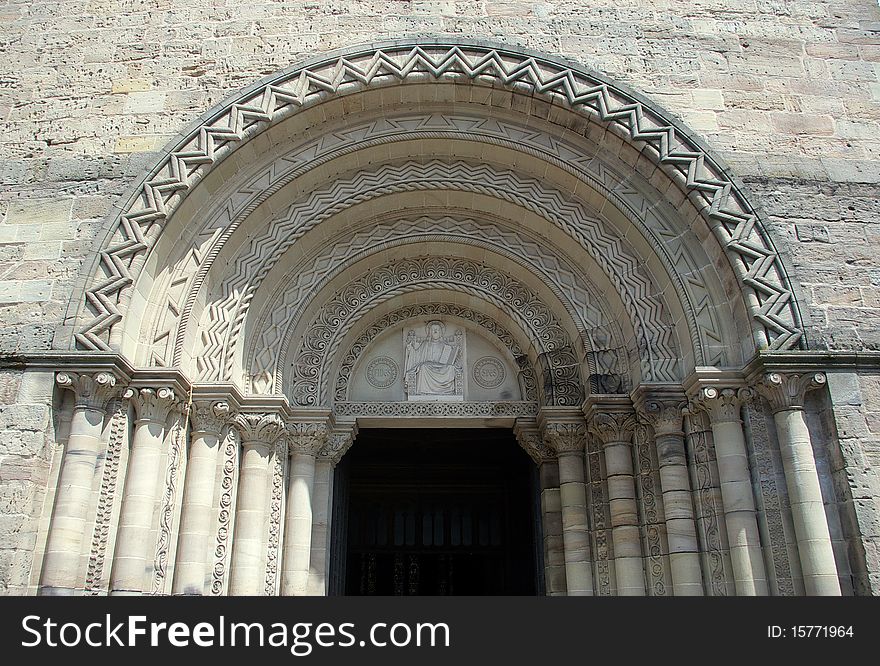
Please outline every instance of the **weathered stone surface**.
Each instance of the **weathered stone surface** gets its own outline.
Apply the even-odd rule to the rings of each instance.
[[[125,206],[125,191],[158,160],[166,145],[191,122],[228,95],[299,60],[340,47],[417,34],[464,35],[532,48],[572,59],[628,85],[680,119],[730,165],[759,206],[794,285],[810,349],[849,351],[880,350],[880,87],[878,11],[875,3],[771,2],[744,0],[721,2],[592,2],[587,12],[582,2],[487,1],[401,2],[384,1],[280,2],[109,3],[38,0],[1,9],[0,132],[0,355],[50,351],[81,274],[106,231],[106,219]],[[27,590],[30,551],[39,520],[55,426],[49,404],[18,403],[22,370],[0,370],[0,592]],[[869,500],[879,489],[870,470],[880,464],[880,377],[854,373],[828,377],[841,456],[861,473],[850,480],[859,530],[863,531],[872,590],[880,590],[880,561]]]

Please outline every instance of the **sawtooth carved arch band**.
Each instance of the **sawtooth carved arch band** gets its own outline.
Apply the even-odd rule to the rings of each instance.
[[[240,147],[281,121],[327,99],[377,87],[429,80],[470,80],[474,86],[495,85],[557,104],[597,125],[632,148],[619,152],[635,166],[643,156],[680,187],[685,199],[696,208],[729,259],[751,317],[755,348],[791,349],[804,343],[800,318],[782,262],[754,209],[722,164],[685,131],[647,101],[596,74],[568,63],[507,47],[437,41],[423,44],[394,43],[353,50],[289,69],[236,95],[189,129],[121,207],[121,213],[108,222],[107,232],[95,262],[82,276],[83,299],[72,303],[68,317],[75,347],[109,351],[121,345],[123,320],[133,294],[132,288],[172,214],[181,207],[199,182]],[[220,247],[207,247],[207,253],[216,256]]]

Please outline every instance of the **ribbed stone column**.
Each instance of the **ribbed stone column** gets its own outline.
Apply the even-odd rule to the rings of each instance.
[[[230,422],[232,415],[228,403],[221,401],[193,401],[190,413],[192,424],[191,438],[189,447],[172,591],[176,595],[200,595],[204,593],[210,574],[208,559],[215,527],[213,517],[216,469],[221,435],[224,426]]]
[[[40,593],[44,595],[73,595],[82,585],[80,578],[82,541],[87,531],[88,513],[98,455],[103,446],[101,437],[107,403],[115,395],[117,379],[112,373],[104,372],[79,374],[64,371],[56,376],[58,386],[74,391],[75,401],[68,439],[64,450],[52,519],[50,524],[40,582]]]
[[[518,419],[514,431],[520,445],[529,455],[538,467],[540,479],[545,592],[546,596],[562,596],[566,595],[565,556],[563,537],[559,469],[555,452],[545,444],[534,421],[526,419]]]
[[[558,465],[563,544],[567,595],[572,596],[591,596],[593,592],[592,568],[588,527],[587,504],[585,482],[584,453],[586,441],[586,425],[581,417],[579,420],[569,419],[563,421],[543,419],[542,425],[545,443],[557,454]]]
[[[740,596],[769,595],[769,590],[761,546],[744,432],[740,414],[742,404],[755,394],[751,389],[723,388],[712,386],[700,390],[698,406],[706,411],[709,416],[715,445],[720,484],[736,592]]]
[[[149,584],[148,575],[152,572],[153,546],[150,542],[151,525],[156,511],[156,499],[161,471],[161,459],[167,418],[176,401],[175,393],[171,388],[127,388],[122,396],[133,404],[136,416],[131,444],[119,521],[109,589],[111,595],[130,594],[143,594]]]
[[[657,453],[674,596],[702,596],[704,592],[695,517],[687,463],[682,411],[687,402],[683,392],[675,391],[665,395],[647,392],[642,397],[639,413],[653,428]]]
[[[839,596],[841,591],[811,440],[804,416],[804,399],[808,391],[826,385],[826,378],[823,373],[793,374],[767,373],[757,387],[768,400],[773,411],[791,508],[806,593],[810,595]]]
[[[313,510],[313,492],[315,476],[316,456],[326,443],[331,429],[327,422],[294,422],[287,423],[286,433],[290,458],[285,523],[285,531],[282,561],[281,594],[285,596],[303,596],[307,595],[310,566]]]
[[[267,537],[266,520],[269,509],[269,498],[270,452],[275,440],[283,431],[283,422],[277,414],[241,413],[234,419],[242,437],[242,452],[237,499],[229,588],[229,595],[258,595],[264,592],[266,542]]]
[[[590,402],[587,410],[591,430],[602,443],[606,471],[614,557],[618,594],[622,596],[644,596],[646,592],[644,565],[639,526],[639,516],[633,472],[633,435],[637,423],[634,411],[627,398],[626,402]]]

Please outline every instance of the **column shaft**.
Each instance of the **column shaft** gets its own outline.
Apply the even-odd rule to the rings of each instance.
[[[270,448],[267,442],[252,441],[243,443],[243,451],[238,490],[229,587],[229,595],[258,595],[263,593],[265,547],[267,534],[266,519],[269,503],[268,490],[270,454]]]
[[[329,574],[329,557],[334,471],[333,463],[327,460],[319,460],[315,467],[315,478],[312,495],[313,501],[311,552],[307,590],[308,596],[323,596],[327,594],[327,586]]]
[[[56,595],[73,594],[79,585],[82,541],[86,532],[88,511],[98,456],[103,446],[101,435],[105,414],[103,410],[78,404],[74,409],[68,440],[64,451],[53,515],[48,536],[40,583],[40,594]]]
[[[736,591],[739,596],[761,596],[769,594],[756,516],[756,511],[744,434],[741,421],[735,420],[718,422],[713,418],[711,424],[715,446],[718,469]]]
[[[303,596],[307,593],[311,550],[312,526],[312,508],[316,461],[314,453],[293,452],[290,458],[290,466],[288,483],[285,534],[282,562],[281,594],[287,596]]]
[[[212,525],[215,491],[215,480],[217,461],[220,444],[218,432],[197,431],[192,434],[187,465],[172,591],[176,595],[201,595],[205,591],[209,576],[208,556],[210,551],[214,525]]]
[[[774,414],[786,482],[788,491],[806,592],[810,595],[839,596],[841,592],[819,480],[809,433],[802,410],[798,409],[780,410]]]
[[[697,534],[683,434],[670,433],[656,436],[655,442],[658,454],[659,469],[674,595],[679,596],[703,596],[703,586]]]
[[[587,514],[587,507],[583,453],[569,452],[560,452],[558,459],[563,542],[567,591],[569,596],[588,596],[593,594]]]
[[[542,525],[543,531],[545,593],[549,596],[558,596],[565,595],[566,588],[565,569],[565,552],[564,548],[558,462],[554,460],[547,460],[540,463]]]
[[[612,538],[618,594],[622,596],[644,596],[646,592],[644,572],[644,566],[639,529],[638,510],[633,474],[632,449],[630,442],[622,441],[612,441],[605,444],[603,451],[606,466],[609,504],[612,530]]]
[[[164,429],[163,424],[149,421],[138,421],[135,427],[128,464],[110,583],[110,594],[142,594],[146,589],[148,573],[152,571],[152,563],[150,537],[152,523],[156,510],[155,505],[160,469]]]

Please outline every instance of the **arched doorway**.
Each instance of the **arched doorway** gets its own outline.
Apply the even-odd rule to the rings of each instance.
[[[330,592],[351,595],[533,595],[543,587],[540,498],[536,470],[509,429],[361,429],[356,445],[337,468],[334,508],[335,539],[344,540],[337,548],[346,555],[332,562]]]
[[[71,389],[69,446],[106,460],[98,480],[86,478],[73,456],[59,460],[59,493],[41,554],[40,588],[47,593],[326,594],[333,560],[345,557],[331,508],[338,466],[361,431],[374,428],[512,428],[541,478],[541,555],[547,594],[755,594],[840,591],[828,524],[814,503],[822,493],[815,464],[786,471],[785,483],[756,498],[748,457],[776,450],[813,461],[802,412],[806,392],[825,382],[810,366],[776,368],[759,352],[795,350],[806,343],[783,263],[747,197],[720,161],[647,100],[599,75],[545,55],[478,43],[440,41],[357,48],[286,70],[233,96],[189,129],[110,218],[56,343],[91,355],[58,375],[59,391]],[[785,415],[776,438],[744,430],[742,418],[758,423],[772,412]],[[801,543],[799,559],[770,542]]]

